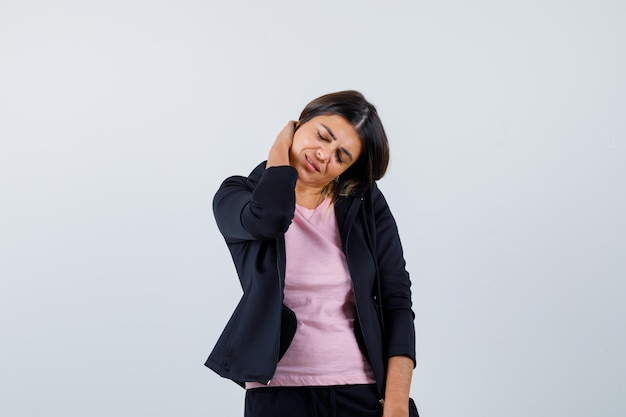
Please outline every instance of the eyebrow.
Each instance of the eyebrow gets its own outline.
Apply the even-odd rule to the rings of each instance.
[[[327,132],[332,138],[335,141],[337,141],[337,139],[332,130],[325,125],[321,123],[320,122],[321,125]],[[351,153],[346,149],[344,147],[340,147],[343,152],[349,157],[352,162],[353,158],[353,157]]]

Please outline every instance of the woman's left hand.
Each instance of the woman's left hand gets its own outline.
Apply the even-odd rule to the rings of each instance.
[[[389,358],[388,363],[387,377],[385,395],[385,399],[383,407],[383,417],[409,417],[409,393],[413,368],[414,363],[412,359],[406,356],[394,356]]]
[[[383,411],[383,417],[409,417],[409,413],[408,400],[407,400],[406,404],[401,405],[397,403],[397,406],[391,405],[387,405],[386,402]]]

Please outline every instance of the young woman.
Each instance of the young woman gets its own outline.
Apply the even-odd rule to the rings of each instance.
[[[415,361],[415,337],[409,278],[395,221],[382,194],[374,183],[386,172],[389,158],[387,137],[375,108],[357,91],[344,91],[319,97],[306,106],[297,122],[288,122],[271,147],[267,160],[256,167],[248,177],[236,176],[224,180],[214,199],[214,211],[218,226],[230,250],[243,290],[243,296],[206,363],[215,372],[246,387],[245,417],[325,416],[392,417],[417,416],[417,411],[408,394]]]

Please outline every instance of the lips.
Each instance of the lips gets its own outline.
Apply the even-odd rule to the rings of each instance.
[[[309,157],[309,156],[305,154],[305,160],[307,163],[307,164],[311,170],[316,172],[320,172],[320,168],[318,162],[310,158]]]

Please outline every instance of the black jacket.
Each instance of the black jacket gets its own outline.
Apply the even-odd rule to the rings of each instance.
[[[241,299],[205,364],[220,375],[241,384],[250,381],[268,383],[274,374],[278,360],[286,350],[296,331],[296,315],[283,304],[283,294],[285,267],[285,250],[284,235],[294,217],[297,171],[288,166],[266,168],[263,162],[248,177],[234,176],[225,180],[214,197],[213,207],[218,227],[224,237],[232,256],[244,292]],[[334,204],[337,221],[352,281],[356,307],[355,332],[359,345],[369,360],[381,395],[384,391],[387,358],[397,355],[405,355],[415,360],[415,338],[409,276],[405,269],[405,263],[395,221],[381,192],[374,186],[372,190],[355,196],[341,198]]]

